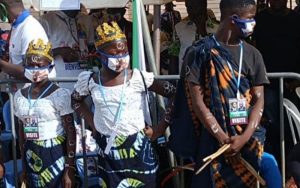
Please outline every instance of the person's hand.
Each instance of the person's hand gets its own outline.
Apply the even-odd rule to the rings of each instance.
[[[62,53],[64,54],[62,56],[65,62],[75,62],[79,61],[80,55],[79,56],[79,51],[76,50],[72,48],[64,48]]]
[[[4,168],[3,164],[0,164],[0,178],[1,180],[4,176]]]
[[[297,188],[297,186],[293,177],[291,177],[286,183],[286,188]]]
[[[239,153],[242,148],[248,140],[242,135],[238,135],[236,136],[232,136],[228,142],[230,144],[230,148],[228,153],[232,155],[235,155]]]
[[[27,182],[27,177],[26,170],[23,170],[21,175],[20,180],[21,184],[23,184],[23,182],[26,186]]]
[[[232,143],[231,142],[230,136],[229,138],[227,135],[217,140],[220,140],[219,143],[220,141],[221,145],[228,144]]]
[[[80,56],[79,51],[69,47],[59,47],[61,48],[57,48],[53,50],[54,57],[55,56],[59,55],[63,57],[64,62],[76,62],[78,61]]]
[[[147,126],[146,126],[143,130],[145,134],[149,139],[154,140],[155,140],[163,134],[164,132],[161,127],[157,125],[158,126],[151,126],[153,127]]]
[[[143,129],[143,130],[147,138],[148,137],[150,139],[152,139],[153,133],[154,132],[152,128],[153,127],[147,126]]]
[[[66,188],[72,188],[72,184],[74,183],[75,179],[75,169],[71,168],[65,168],[64,174],[63,177],[63,187]]]

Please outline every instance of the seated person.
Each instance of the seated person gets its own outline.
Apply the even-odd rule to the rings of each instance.
[[[300,187],[300,144],[298,141],[298,144],[296,144],[289,154],[287,160],[287,165],[288,173],[291,177],[291,180],[287,183],[294,184],[295,184],[294,187]],[[292,186],[288,186],[286,187],[290,187]],[[296,185],[298,186],[295,186]]]
[[[282,186],[282,180],[281,176],[276,159],[275,158],[273,155],[266,152],[264,152],[262,156],[261,164],[260,169],[260,173],[266,182],[266,187],[275,188],[281,188]]]

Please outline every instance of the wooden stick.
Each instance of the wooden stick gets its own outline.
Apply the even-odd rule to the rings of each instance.
[[[216,158],[222,154],[228,149],[230,148],[230,144],[226,144],[224,145],[216,152],[211,155],[206,157],[206,158],[203,159],[203,162],[206,162],[211,159],[215,159]]]
[[[213,161],[211,160],[207,161],[203,166],[202,164],[201,168],[199,168],[195,174],[197,175],[208,165]]]
[[[226,150],[230,148],[230,144],[226,144],[222,146],[218,151],[207,157],[203,159],[203,162],[205,162],[204,165],[200,166],[202,167],[198,169],[196,173],[197,176],[208,164],[209,164],[215,159],[225,152]]]
[[[230,148],[230,144],[225,144],[216,152],[211,155],[208,156],[203,159],[204,165],[203,165],[199,168],[195,174],[197,175],[208,165],[215,159],[225,152],[226,150]],[[241,161],[243,164],[252,175],[258,180],[261,185],[266,186],[266,182],[265,181],[257,172],[244,158],[240,157]]]
[[[26,188],[27,187],[25,182],[23,181],[21,185],[21,188]]]
[[[265,181],[257,172],[244,158],[240,157],[241,161],[244,165],[252,174],[257,179],[261,185],[266,186],[266,182]]]

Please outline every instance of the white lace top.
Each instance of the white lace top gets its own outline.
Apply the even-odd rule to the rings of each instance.
[[[32,108],[32,112],[38,119],[39,140],[45,140],[57,137],[64,134],[64,130],[62,122],[61,116],[72,113],[70,92],[68,89],[60,88],[49,95],[38,100],[34,99],[31,99],[31,103],[35,105]],[[24,122],[25,120],[24,118],[29,115],[29,102],[27,98],[22,94],[20,89],[15,93],[14,100],[14,106],[15,114],[20,120]]]
[[[123,84],[115,86],[109,87],[104,87],[106,104],[101,93],[99,84],[95,83],[93,79],[89,79],[92,72],[86,71],[80,74],[78,78],[78,82],[74,86],[75,89],[80,95],[85,96],[91,93],[92,98],[95,105],[94,120],[96,130],[102,134],[107,136],[111,135],[114,126],[114,121],[115,115],[119,106],[122,93]],[[145,89],[143,81],[139,70],[135,69],[134,68],[132,78],[128,81],[127,81],[124,93],[123,109],[120,116],[117,132],[118,135],[128,136],[136,133],[144,128],[145,126],[144,110],[146,105],[145,96]],[[148,89],[153,83],[154,79],[154,74],[142,71],[143,76],[144,74],[145,82]]]

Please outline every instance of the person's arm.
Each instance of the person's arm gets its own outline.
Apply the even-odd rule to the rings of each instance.
[[[188,82],[188,87],[190,92],[192,103],[192,107],[197,117],[208,131],[208,132],[216,138],[219,142],[221,144],[227,143],[228,139],[229,141],[229,136],[225,133],[209,109],[206,105],[204,101],[204,94],[203,87],[199,85],[195,84],[191,82]]]
[[[77,62],[79,59],[79,51],[74,50],[73,48],[67,47],[60,47],[56,48],[52,50],[53,54],[53,57],[60,56],[62,57],[65,62]]]
[[[248,141],[250,139],[254,132],[261,120],[262,114],[263,116],[264,104],[264,86],[255,86],[250,89],[250,92],[252,96],[252,99],[251,103],[253,104],[253,108],[249,116],[249,123],[246,130],[245,130],[244,134]]]
[[[72,182],[74,182],[74,177],[76,169],[75,164],[76,143],[76,131],[75,129],[73,116],[72,114],[68,114],[61,117],[63,122],[64,129],[66,134],[66,145],[67,153],[65,166],[64,177],[63,175],[64,183],[64,187],[67,188],[71,188],[72,186]]]
[[[155,93],[167,98],[170,98],[174,96],[176,92],[176,87],[171,83],[167,81],[162,81],[154,79],[153,84],[149,87],[149,91],[151,91],[155,92]]]
[[[158,125],[150,127],[148,126],[145,127],[144,131],[147,136],[153,140],[157,139],[159,136],[163,135],[167,127],[171,124],[172,114],[174,110],[174,104],[173,106],[174,96],[176,92],[176,88],[174,85],[167,81],[154,80],[152,85],[149,87],[149,91],[152,91],[164,97],[169,98],[169,100],[165,110],[165,113],[162,119],[158,124]]]
[[[26,80],[25,76],[24,75],[24,67],[20,65],[16,65],[5,61],[1,59],[0,60],[0,70],[1,70],[6,73],[9,74],[9,75],[21,80]]]
[[[253,97],[252,98],[251,103],[253,107],[249,116],[249,122],[247,127],[243,134],[238,136],[232,136],[231,139],[232,145],[231,149],[234,150],[231,152],[235,153],[239,152],[242,147],[248,142],[260,122],[263,113],[264,105],[264,87],[262,86],[255,86],[250,89],[250,91]]]
[[[85,100],[86,96],[80,96],[80,94],[75,90],[74,90],[71,96],[71,104],[73,109],[76,113],[80,115],[80,117],[84,117],[84,118],[87,123],[91,128],[93,133],[93,135],[96,131],[94,124],[93,118],[93,114],[84,101],[84,98]]]

